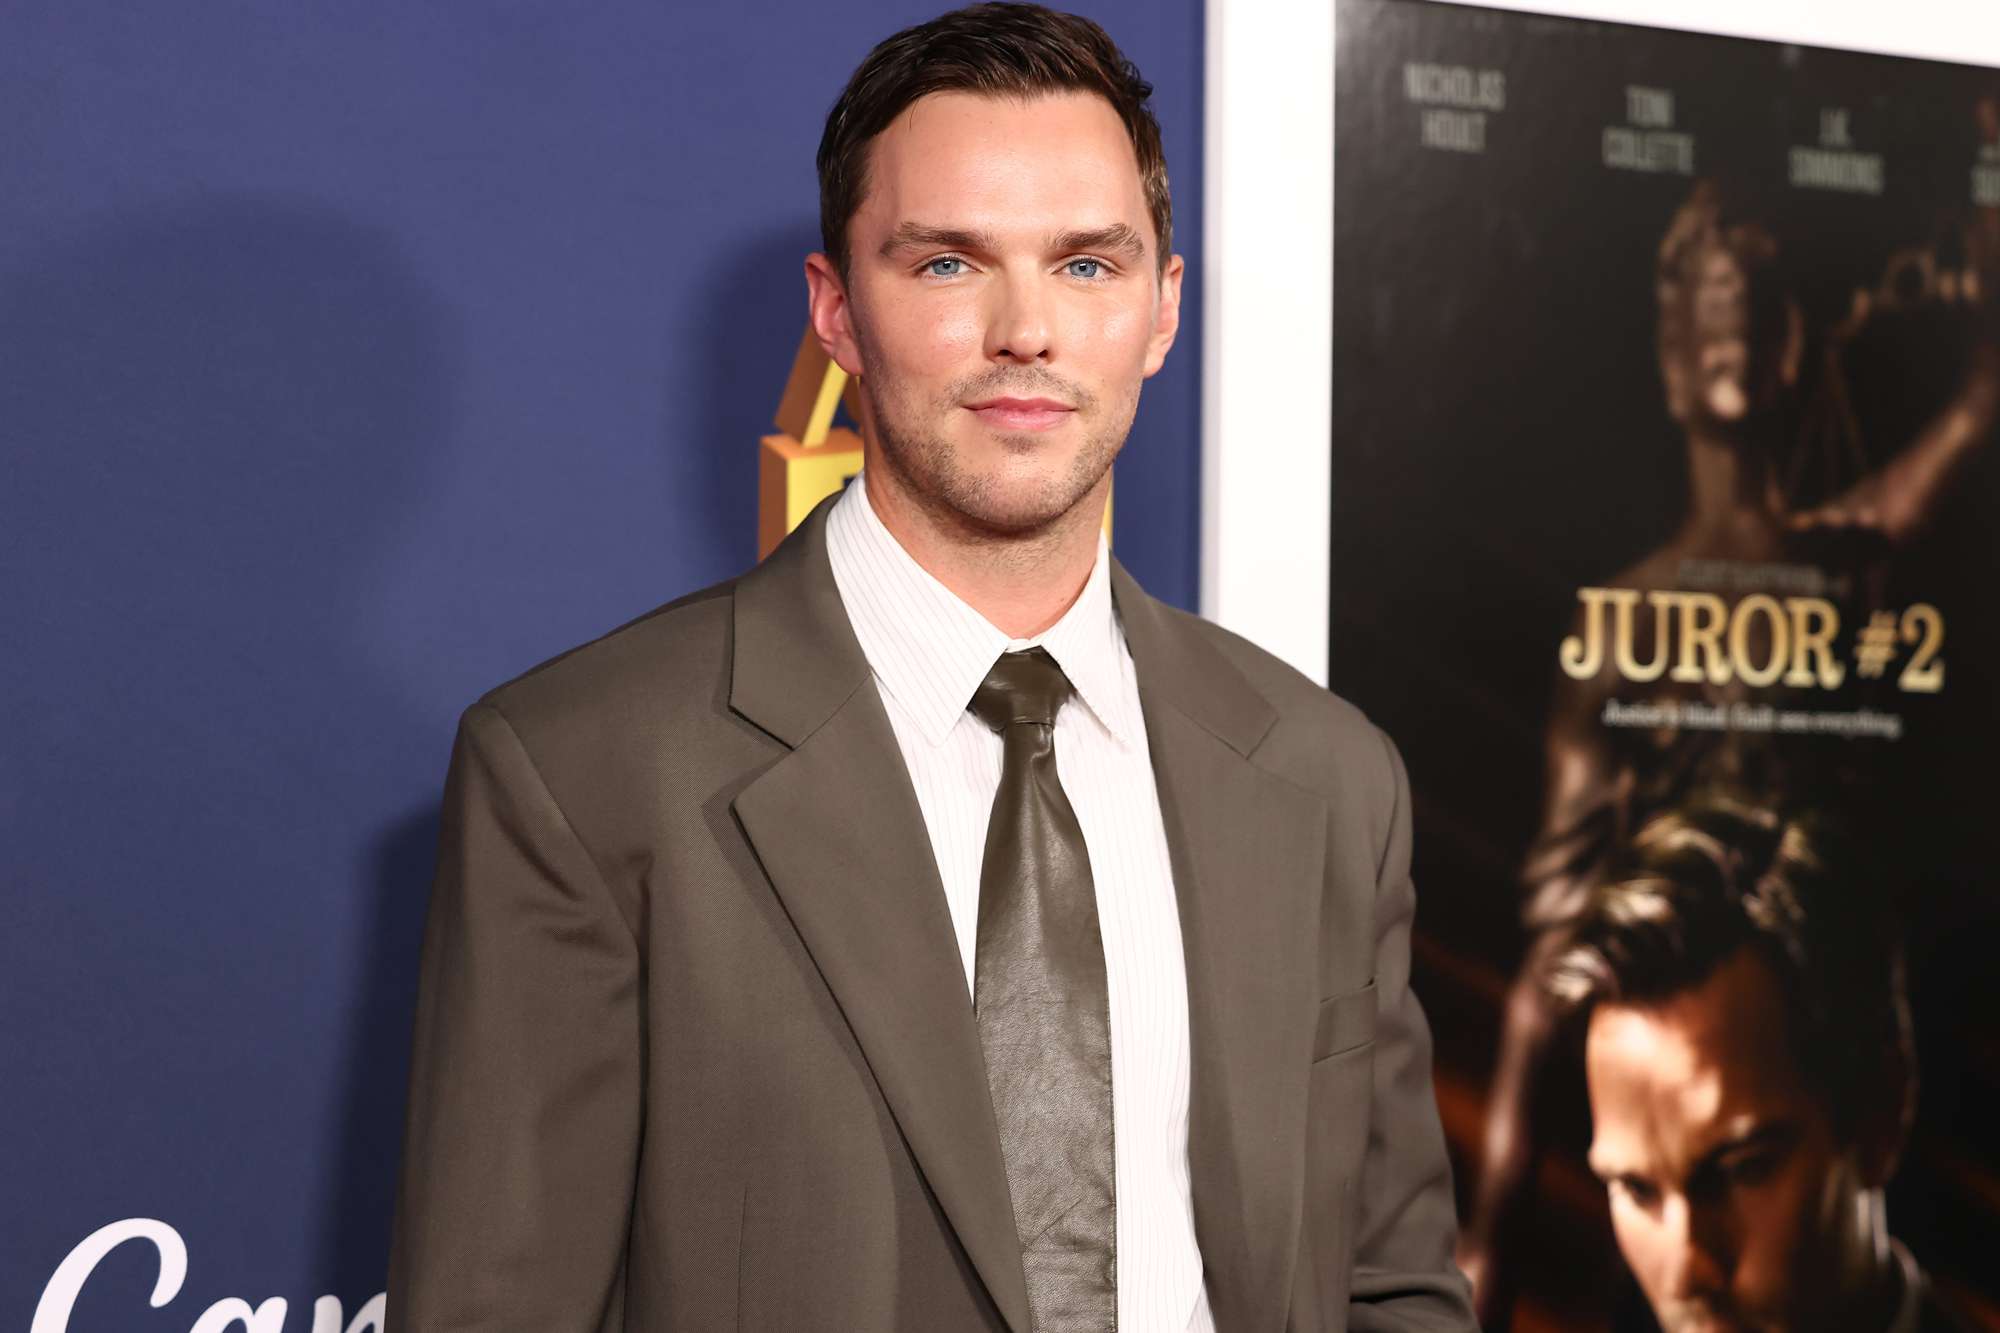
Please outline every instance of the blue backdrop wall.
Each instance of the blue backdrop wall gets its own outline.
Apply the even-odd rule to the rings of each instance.
[[[457,712],[491,684],[754,558],[755,457],[804,319],[800,260],[817,238],[812,155],[825,109],[869,44],[934,4],[601,4],[178,6],[33,0],[8,6],[0,66],[0,628],[0,1076],[0,1328],[26,1329],[52,1273],[83,1238],[120,1219],[157,1218],[186,1244],[186,1282],[161,1310],[146,1307],[162,1258],[152,1244],[120,1245],[83,1285],[71,1330],[188,1330],[216,1300],[285,1298],[284,1330],[314,1329],[313,1301],[333,1295],[351,1318],[383,1285],[416,956],[434,851],[437,798]],[[1201,4],[1087,3],[1157,85],[1190,281],[1181,345],[1147,392],[1118,477],[1117,548],[1151,589],[1186,606],[1197,588]]]

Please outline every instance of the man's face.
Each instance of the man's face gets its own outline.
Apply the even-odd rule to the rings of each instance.
[[[1112,106],[1095,94],[1058,94],[1025,101],[949,92],[916,101],[870,145],[863,201],[849,224],[849,267],[844,281],[820,255],[809,262],[815,328],[843,368],[860,377],[887,481],[931,515],[991,533],[1034,532],[1091,500],[1130,429],[1142,381],[1160,368],[1177,328],[1180,259],[1162,271],[1132,142]]]
[[[1654,1004],[1599,1004],[1587,1026],[1586,1069],[1595,1129],[1589,1163],[1607,1185],[1614,1228],[1621,1251],[1667,1333],[1715,1329],[1837,1330],[1855,1310],[1871,1270],[1871,1238],[1861,1201],[1866,1191],[1880,1184],[1862,1164],[1865,1155],[1839,1140],[1827,1109],[1804,1084],[1786,1038],[1783,995],[1771,967],[1744,948],[1700,985]],[[1869,1157],[1885,1164],[1893,1153]]]

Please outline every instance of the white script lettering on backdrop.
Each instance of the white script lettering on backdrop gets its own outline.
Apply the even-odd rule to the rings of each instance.
[[[188,1255],[184,1240],[172,1226],[154,1219],[132,1217],[103,1227],[80,1242],[56,1268],[39,1301],[29,1333],[68,1333],[69,1320],[82,1287],[104,1257],[116,1247],[135,1238],[150,1241],[160,1254],[160,1271],[148,1303],[160,1309],[176,1297],[187,1273]],[[288,1306],[285,1299],[275,1296],[254,1307],[242,1299],[231,1297],[214,1302],[192,1325],[189,1333],[227,1333],[238,1324],[248,1333],[283,1333]],[[342,1327],[343,1308],[336,1296],[324,1296],[315,1301],[311,1333],[385,1333],[385,1294],[378,1293],[358,1310],[351,1322]]]

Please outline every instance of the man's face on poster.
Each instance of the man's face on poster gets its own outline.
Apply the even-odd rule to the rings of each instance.
[[[860,376],[886,462],[918,501],[993,532],[1016,532],[1044,525],[1081,502],[1103,476],[1130,430],[1142,381],[1159,370],[1177,329],[1181,261],[1162,267],[1133,143],[1112,105],[1094,94],[1064,93],[1022,100],[948,91],[923,97],[906,109],[869,147],[863,199],[848,227],[849,259],[844,280],[814,260],[814,322],[844,368]]]
[[[1594,1126],[1590,1165],[1607,1186],[1614,1229],[1622,1253],[1666,1333],[1713,1329],[1822,1330],[1842,1328],[1869,1268],[1873,1240],[1858,1201],[1892,1168],[1895,1144],[1859,1145],[1845,1140],[1823,1098],[1805,1082],[1786,1030],[1784,996],[1773,968],[1745,947],[1696,987],[1647,1004],[1602,1003],[1592,1011],[1586,1041],[1586,1067]]]

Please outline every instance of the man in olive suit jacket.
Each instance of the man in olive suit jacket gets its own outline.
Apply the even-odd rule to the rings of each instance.
[[[446,791],[442,851],[426,940],[388,1310],[397,1333],[509,1330],[1237,1330],[1470,1329],[1423,1016],[1408,984],[1412,891],[1408,784],[1393,746],[1354,709],[1239,638],[1150,598],[1107,554],[1096,531],[1139,389],[1173,343],[1181,277],[1148,88],[1093,23],[1029,6],[979,6],[895,36],[869,56],[830,117],[820,156],[825,251],[806,261],[814,330],[860,385],[866,470],[746,576],[671,604],[492,691],[463,716]]]

